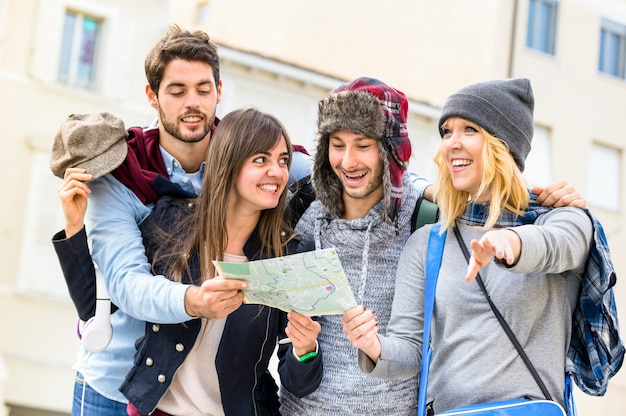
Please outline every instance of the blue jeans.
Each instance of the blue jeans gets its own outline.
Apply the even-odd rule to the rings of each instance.
[[[74,389],[74,394],[72,410],[71,416],[127,416],[126,403],[121,403],[107,398],[101,395],[94,390],[85,382],[81,373],[77,373]]]

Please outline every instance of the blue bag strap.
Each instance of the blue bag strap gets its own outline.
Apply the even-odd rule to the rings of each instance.
[[[573,393],[573,386],[570,373],[566,373],[565,380],[565,408],[567,416],[578,416],[574,400]]]
[[[424,320],[422,358],[418,398],[418,409],[417,416],[425,416],[427,395],[427,388],[429,368],[432,351],[430,344],[430,330],[434,306],[436,287],[446,236],[446,232],[440,234],[441,223],[435,223],[431,229],[428,244],[426,264],[425,286],[424,293]]]

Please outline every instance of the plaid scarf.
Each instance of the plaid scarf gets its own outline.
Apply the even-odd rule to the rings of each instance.
[[[506,227],[513,227],[528,224],[533,224],[538,217],[552,209],[541,206],[537,201],[535,194],[530,193],[531,199],[528,205],[525,209],[523,215],[518,215],[510,211],[503,211],[497,220],[495,226],[499,228]],[[466,206],[466,210],[456,221],[472,226],[482,226],[486,223],[490,206],[489,202],[476,203],[470,201]]]
[[[588,209],[583,209],[592,221],[594,242],[590,250],[578,303],[573,314],[572,335],[565,366],[565,371],[571,374],[578,387],[588,395],[603,396],[608,386],[609,379],[617,373],[621,366],[624,358],[625,348],[619,336],[619,327],[613,288],[617,279],[603,227]],[[543,207],[537,202],[535,194],[530,193],[531,200],[523,215],[518,216],[510,211],[503,212],[496,223],[497,227],[511,227],[534,223],[538,216],[553,209]],[[489,202],[481,203],[467,203],[466,211],[457,221],[470,225],[485,225],[489,210]]]

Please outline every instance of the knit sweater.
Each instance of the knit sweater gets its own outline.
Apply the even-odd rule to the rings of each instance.
[[[555,400],[564,405],[564,365],[571,335],[572,318],[592,237],[592,224],[582,209],[562,208],[540,215],[534,225],[524,225],[513,228],[520,237],[523,248],[515,267],[507,268],[491,262],[480,271],[488,293],[509,324]],[[467,263],[452,231],[448,231],[437,286],[431,336],[433,349],[428,386],[428,401],[433,401],[436,412],[476,403],[527,397],[537,399],[544,398],[537,384],[498,322],[476,281],[467,283],[463,279],[467,270]],[[376,366],[360,352],[361,369],[373,376],[387,378],[413,378],[420,366],[423,328],[423,303],[425,264],[428,236],[431,226],[425,226],[410,238],[400,259],[392,316],[386,337],[380,336],[382,351]],[[458,224],[467,247],[472,239],[478,239],[485,233],[484,229]]]
[[[404,190],[401,209],[395,222],[389,224],[383,220],[383,202],[378,203],[364,218],[348,220],[328,215],[319,201],[313,202],[296,227],[297,232],[314,236],[317,248],[335,247],[357,301],[375,312],[379,320],[379,332],[385,333],[391,312],[397,263],[403,247],[410,234],[410,221],[420,192],[410,182],[406,173],[403,178]],[[357,364],[357,351],[348,340],[342,330],[341,315],[327,315],[319,317],[321,331],[318,337],[319,348],[324,352],[324,371],[321,383],[317,390],[301,399],[281,388],[281,412],[282,416],[297,415],[318,416],[381,415],[415,415],[418,381],[416,377],[405,380],[382,380],[369,377],[360,371]]]

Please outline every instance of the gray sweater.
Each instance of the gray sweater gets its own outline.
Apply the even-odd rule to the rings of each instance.
[[[510,269],[492,263],[480,270],[488,292],[530,358],[554,399],[564,406],[564,364],[571,334],[572,315],[579,292],[581,279],[592,238],[592,224],[583,210],[562,208],[541,215],[535,223],[513,228],[523,241],[519,262]],[[448,230],[437,287],[431,335],[433,349],[428,386],[428,402],[434,400],[434,411],[440,412],[469,404],[526,397],[538,399],[544,398],[537,384],[498,322],[477,283],[463,281],[468,266],[452,231]],[[413,378],[420,370],[422,345],[424,276],[428,236],[431,226],[425,226],[410,238],[400,259],[392,315],[386,336],[379,336],[382,346],[381,356],[376,366],[361,352],[358,359],[361,369],[372,376],[384,378]],[[479,239],[486,231],[460,224],[459,229],[467,246],[472,239]]]
[[[335,247],[357,301],[375,312],[379,320],[380,331],[385,332],[390,316],[394,290],[397,263],[404,245],[410,234],[410,222],[419,193],[408,181],[408,175],[405,175],[404,190],[402,205],[396,224],[385,223],[382,218],[382,203],[377,204],[364,219],[346,220],[335,217],[329,218],[319,201],[314,201],[299,222],[296,231],[315,236],[317,248]],[[357,351],[348,340],[342,330],[341,315],[319,316],[321,331],[318,337],[319,347],[323,351],[324,371],[320,386],[316,391],[302,398],[297,398],[284,389],[281,390],[281,415],[329,416],[398,415],[414,416],[416,412],[417,379],[414,375],[406,380],[382,380],[369,377],[360,371],[357,362]]]

